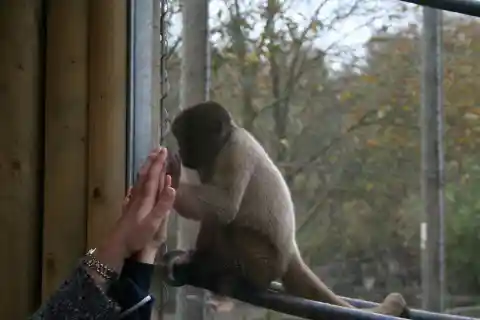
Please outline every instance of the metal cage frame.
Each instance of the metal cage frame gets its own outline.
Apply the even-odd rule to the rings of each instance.
[[[447,11],[459,13],[476,17],[480,17],[480,1],[468,0],[399,0],[401,1],[428,7],[442,10]]]

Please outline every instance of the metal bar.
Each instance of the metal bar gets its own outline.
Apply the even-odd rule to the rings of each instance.
[[[444,312],[446,307],[445,305],[447,288],[446,259],[446,245],[445,222],[445,187],[446,183],[445,158],[445,143],[444,139],[445,129],[444,95],[443,80],[444,68],[443,51],[444,47],[443,36],[443,12],[439,11],[436,31],[438,40],[437,45],[437,80],[439,84],[437,92],[437,140],[439,172],[439,188],[438,192],[439,204],[439,257],[438,261],[440,270],[439,271],[441,306],[441,311]]]
[[[441,62],[442,45],[441,38],[441,11],[426,7],[423,10],[422,57],[422,98],[420,124],[421,132],[421,193],[423,205],[423,211],[421,227],[422,271],[422,308],[438,312],[443,311],[443,292],[444,282],[442,270],[443,258],[442,249],[443,241],[443,199],[442,170],[443,154],[440,154],[442,143],[438,140],[440,123],[443,122],[442,99],[442,78],[443,72]]]
[[[415,4],[432,8],[448,11],[464,14],[472,16],[480,17],[480,1],[464,0],[399,0],[401,1]]]
[[[129,47],[127,55],[128,57],[128,73],[129,83],[126,91],[128,99],[127,116],[127,162],[126,160],[127,168],[126,177],[127,187],[132,185],[134,181],[134,118],[135,112],[134,113],[135,99],[134,101],[135,94],[134,92],[135,80],[135,9],[134,0],[130,0],[128,4],[128,11],[129,21],[127,29],[127,35]]]
[[[181,67],[180,90],[180,109],[189,107],[208,99],[210,87],[209,70],[210,70],[209,43],[209,0],[181,0],[182,10],[182,52]],[[213,318],[205,304],[207,297],[203,291],[195,288],[183,287],[177,291],[177,304],[176,319],[187,319],[204,320]],[[194,246],[196,237],[198,233],[198,223],[182,218],[178,218],[177,247],[182,248],[190,248]]]
[[[328,320],[332,319],[341,320],[349,320],[353,319],[364,320],[387,320],[403,319],[397,317],[378,314],[362,310],[343,307],[333,305],[305,299],[289,295],[282,292],[272,290],[264,291],[255,291],[244,288],[238,286],[231,296],[232,298],[260,307],[269,309],[286,314],[313,320]],[[209,290],[213,292],[216,291],[201,283],[185,283],[182,285],[189,285],[195,287]],[[178,275],[175,270],[175,275],[182,279],[184,275]],[[182,286],[177,283],[176,286]]]
[[[288,295],[284,293],[270,291],[264,292],[239,291],[231,296],[238,300],[257,306],[273,310],[279,312],[307,319],[321,320],[328,319],[378,319],[400,319],[402,318],[377,314],[357,309],[342,307],[296,297]]]
[[[420,320],[473,320],[476,318],[461,316],[453,315],[437,313],[422,310],[418,309],[409,309],[411,319]],[[378,307],[379,303],[346,297],[340,297],[345,300],[355,307],[360,308],[369,308]],[[282,284],[278,282],[273,282],[271,286],[271,290],[281,292],[284,290]]]
[[[132,183],[134,179],[134,175],[138,172],[139,168],[151,149],[154,142],[152,126],[153,106],[155,103],[152,92],[157,84],[154,83],[155,78],[153,65],[155,48],[154,43],[158,37],[157,31],[154,27],[155,20],[158,13],[155,9],[154,0],[136,1],[132,0],[130,8],[131,12],[130,20],[132,31],[131,37],[130,70],[130,116],[129,140],[130,144],[129,149],[129,170],[128,174],[129,182]]]
[[[230,297],[256,306],[270,309],[279,312],[303,318],[316,320],[333,319],[402,319],[395,317],[376,314],[362,310],[342,307],[305,299],[285,294],[282,284],[274,281],[268,291],[257,291],[243,284],[238,284]],[[174,250],[165,254],[161,260],[160,264],[166,283],[172,286],[179,287],[187,285],[208,290],[215,292],[214,288],[211,288],[212,283],[205,282],[206,278],[200,274],[194,273],[192,275],[188,269],[180,268],[169,269],[168,266],[172,266],[172,260],[182,254],[182,250]],[[409,312],[410,319],[419,320],[472,320],[476,318],[437,313],[414,309],[410,309]],[[341,297],[357,308],[371,308],[379,305],[377,303],[344,297]]]
[[[360,319],[358,320],[402,319],[397,317],[382,315],[362,310],[342,307],[305,299],[289,295],[274,288],[264,291],[255,290],[243,283],[236,283],[235,287],[230,297],[256,306],[299,317],[316,320],[323,320],[334,319],[339,320]],[[211,291],[216,292],[215,288],[212,287],[212,283],[208,281],[208,277],[202,274],[198,274],[199,270],[195,267],[192,269],[188,268],[169,268],[172,264],[173,259],[183,254],[181,250],[176,250],[168,252],[164,255],[160,262],[160,266],[166,283],[172,286],[179,287],[186,285]]]
[[[416,309],[410,309],[410,314],[412,319],[419,320],[473,320],[476,318],[462,316],[445,314],[437,313]],[[341,297],[348,302],[356,307],[361,308],[370,308],[374,307],[378,305],[378,303],[345,297]]]

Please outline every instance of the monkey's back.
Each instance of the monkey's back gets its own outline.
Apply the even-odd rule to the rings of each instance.
[[[294,248],[295,242],[295,224],[294,207],[289,189],[280,171],[260,144],[249,132],[242,128],[236,128],[232,136],[232,143],[230,146],[240,153],[244,152],[248,153],[248,157],[253,163],[253,169],[236,217],[233,223],[239,226],[251,228],[267,236],[275,247],[287,256],[289,256]],[[239,167],[234,170],[243,170]]]

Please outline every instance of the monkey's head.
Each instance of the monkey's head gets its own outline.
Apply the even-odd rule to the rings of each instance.
[[[193,169],[199,170],[207,168],[213,165],[216,157],[227,141],[234,127],[232,118],[229,113],[224,107],[217,103],[212,101],[207,101],[188,108],[182,111],[174,120],[172,126],[172,132],[178,143],[180,156],[184,166]]]

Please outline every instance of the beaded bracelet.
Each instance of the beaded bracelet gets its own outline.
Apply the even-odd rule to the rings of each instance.
[[[116,280],[119,278],[119,274],[117,272],[106,265],[102,263],[95,257],[94,252],[96,251],[96,247],[88,251],[85,256],[83,260],[82,259],[83,264],[93,270],[105,279],[108,280]]]

